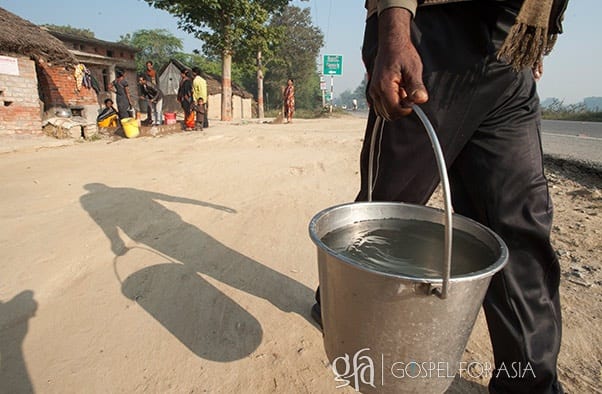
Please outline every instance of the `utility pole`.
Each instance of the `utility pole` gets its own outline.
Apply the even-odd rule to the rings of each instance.
[[[334,88],[334,77],[335,76],[331,75],[330,95],[330,113],[332,113],[333,109]]]
[[[326,86],[324,73],[322,68],[323,64],[319,61],[317,64],[318,69],[318,73],[320,77],[320,88],[322,99],[322,108],[324,109],[326,106],[326,94],[325,96]]]
[[[326,85],[324,77],[324,74],[321,74],[320,77],[320,86],[322,98],[322,108],[325,108],[326,106],[326,94],[325,96],[326,89]]]
[[[258,50],[257,55],[257,84],[258,88],[257,93],[258,113],[258,117],[261,122],[264,117],[264,110],[263,87],[263,77],[261,57],[261,50]]]

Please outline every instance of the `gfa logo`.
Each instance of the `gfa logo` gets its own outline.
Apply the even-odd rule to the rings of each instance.
[[[336,386],[336,389],[350,385],[357,391],[359,391],[360,383],[374,387],[375,387],[374,380],[374,363],[370,356],[366,355],[360,355],[365,351],[369,351],[371,348],[365,348],[356,352],[352,358],[347,354],[334,359],[332,363],[332,369],[335,375],[335,381],[341,383]]]

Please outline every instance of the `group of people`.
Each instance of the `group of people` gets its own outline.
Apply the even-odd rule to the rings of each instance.
[[[207,103],[208,93],[206,80],[201,76],[201,71],[197,66],[190,69],[181,70],[181,77],[177,94],[177,100],[180,104],[184,112],[184,126],[186,131],[201,130],[208,127],[207,110]],[[123,70],[116,70],[116,77],[109,86],[109,90],[116,94],[117,108],[115,108],[112,98],[107,98],[104,102],[105,106],[97,117],[99,127],[116,127],[119,120],[135,116],[128,84]],[[163,93],[159,87],[156,72],[152,61],[147,61],[145,72],[138,76],[139,97],[147,103],[147,118],[141,124],[152,125],[162,125]],[[295,109],[295,89],[293,79],[288,79],[287,84],[283,91],[283,113],[287,122],[291,124]]]
[[[181,78],[177,95],[177,99],[184,111],[184,123],[186,131],[201,130],[208,126],[208,121],[206,116],[207,106],[207,95],[208,93],[206,80],[201,75],[201,71],[197,66],[190,69],[185,69],[181,71]]]
[[[208,93],[206,80],[201,76],[201,72],[198,67],[182,70],[177,97],[178,101],[182,107],[185,117],[184,122],[186,131],[201,130],[209,126],[206,115],[207,109],[207,97]],[[119,120],[135,116],[128,84],[123,70],[116,70],[116,79],[109,85],[109,90],[115,94],[117,103],[116,109],[111,98],[105,99],[103,108],[96,119],[100,127],[116,127]],[[162,124],[163,93],[158,85],[156,72],[151,61],[147,61],[145,73],[138,76],[139,97],[147,103],[147,119],[141,123],[148,125],[158,125]]]
[[[111,83],[108,90],[114,93],[117,101],[117,108],[114,107],[114,103],[112,99],[108,98],[104,100],[104,107],[100,112],[97,118],[98,125],[101,127],[114,127],[118,126],[118,121],[127,118],[135,117],[135,111],[132,105],[132,99],[129,88],[129,84],[126,78],[123,70],[118,69],[115,73],[116,77]],[[145,73],[138,76],[139,97],[143,100],[147,102],[147,117],[144,123],[150,125],[158,125],[162,124],[162,112],[163,94],[157,83],[156,71],[154,70],[152,61],[147,61]]]

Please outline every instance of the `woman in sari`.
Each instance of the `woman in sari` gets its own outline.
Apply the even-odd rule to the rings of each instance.
[[[288,79],[286,87],[283,94],[284,108],[284,116],[287,120],[288,123],[292,123],[292,119],[295,109],[294,84],[293,79]]]
[[[192,107],[193,101],[193,95],[192,74],[190,70],[183,70],[182,73],[182,77],[178,91],[177,98],[181,105],[184,111],[184,115],[185,131],[192,131],[195,126],[195,112]]]

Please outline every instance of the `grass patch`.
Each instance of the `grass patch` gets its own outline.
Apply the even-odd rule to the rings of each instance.
[[[297,109],[294,114],[293,118],[306,119],[333,118],[335,118],[348,115],[347,111],[337,107],[335,107],[331,113],[329,108],[305,109]],[[281,111],[276,109],[266,110],[264,116],[267,118],[275,118],[279,115]]]

